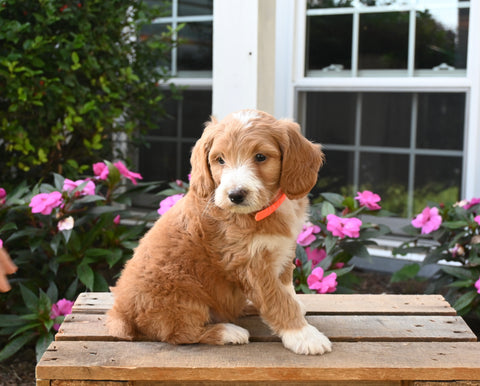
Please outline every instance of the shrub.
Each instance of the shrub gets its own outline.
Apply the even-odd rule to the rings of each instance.
[[[0,0],[0,165],[0,181],[9,181],[14,186],[26,178],[33,182],[54,172],[73,178],[78,171],[85,172],[92,161],[112,157],[112,135],[117,132],[125,133],[131,138],[148,127],[152,117],[165,114],[162,104],[164,93],[157,83],[167,81],[166,62],[172,46],[171,31],[156,37],[138,33],[156,17],[160,15],[160,11],[147,6],[145,0]]]
[[[0,352],[0,360],[7,358],[29,342],[36,341],[37,355],[41,355],[52,339],[56,327],[68,310],[68,301],[74,300],[81,291],[107,291],[127,259],[131,257],[133,249],[147,228],[147,222],[157,218],[155,211],[143,215],[141,220],[127,209],[134,195],[157,188],[157,183],[138,183],[142,176],[128,170],[123,163],[100,162],[93,165],[95,175],[74,181],[55,173],[53,184],[41,183],[31,187],[24,183],[0,198],[0,238],[19,269],[11,279],[12,289],[9,293],[0,295],[0,330],[0,335],[9,336],[9,343]]]

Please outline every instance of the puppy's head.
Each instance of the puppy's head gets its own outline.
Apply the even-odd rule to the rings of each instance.
[[[213,198],[216,206],[237,213],[249,213],[258,211],[269,205],[281,189],[291,199],[297,199],[305,196],[315,186],[318,171],[323,161],[323,155],[319,145],[312,144],[301,135],[299,126],[290,120],[278,120],[266,113],[254,110],[243,110],[227,116],[223,121],[211,120],[193,149],[191,160],[192,167],[191,190],[199,196]]]

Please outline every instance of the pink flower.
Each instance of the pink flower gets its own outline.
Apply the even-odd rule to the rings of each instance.
[[[320,232],[320,227],[309,223],[304,225],[303,226],[302,232],[298,235],[297,239],[297,243],[302,246],[308,246],[317,239],[314,235]]]
[[[113,219],[113,223],[116,225],[118,225],[120,223],[120,219],[121,219],[120,215],[118,215]]]
[[[477,215],[474,219],[475,223],[476,221],[479,226],[480,224],[480,215]]]
[[[335,292],[338,284],[336,280],[337,278],[336,273],[332,273],[324,277],[324,270],[320,267],[316,267],[308,277],[307,280],[308,287],[313,290],[315,290],[319,293],[322,294]]]
[[[185,194],[175,194],[177,195],[173,195],[166,198],[160,202],[160,207],[157,212],[161,215],[165,214],[170,208],[174,206],[176,202],[180,200],[184,195]]]
[[[131,181],[134,185],[138,185],[136,179],[143,179],[143,177],[138,173],[133,172],[129,171],[125,165],[120,161],[114,163],[114,165],[119,171],[123,176],[131,180]]]
[[[95,186],[94,182],[90,180],[91,181],[81,180],[73,181],[69,179],[65,179],[64,181],[63,190],[69,192],[71,192],[81,185],[87,182],[83,189],[81,191],[77,191],[75,194],[76,196],[83,195],[95,195]]]
[[[432,208],[426,207],[416,218],[411,221],[412,226],[416,228],[421,228],[421,234],[428,234],[438,229],[442,222],[442,217],[439,215],[438,208],[434,207]]]
[[[377,204],[381,199],[379,195],[367,190],[363,192],[357,192],[357,196],[355,197],[359,202],[361,206],[366,206],[368,209],[373,210],[378,210],[382,207]]]
[[[44,215],[50,215],[53,209],[61,205],[62,203],[62,194],[56,191],[51,193],[41,193],[33,196],[29,205],[32,209],[32,213],[40,213]]]
[[[312,262],[312,266],[314,267],[319,263],[325,259],[327,255],[325,249],[321,249],[317,248],[312,250],[310,247],[305,247],[305,251],[309,260]]]
[[[63,219],[59,221],[57,225],[57,229],[60,231],[69,230],[73,229],[74,225],[74,218],[71,216],[68,217]]]
[[[50,315],[50,319],[54,320],[55,319],[60,316],[64,316],[69,314],[72,312],[72,308],[74,303],[75,302],[64,299],[60,299],[57,303],[53,304],[51,310]],[[54,324],[54,328],[57,332],[61,324]]]
[[[97,162],[99,163],[94,163],[92,166],[95,177],[96,176],[101,180],[105,180],[108,178],[109,172],[108,165],[102,162]]]
[[[6,196],[7,196],[6,192],[4,188],[0,188],[0,205],[1,205],[5,204],[6,200]]]
[[[0,249],[3,248],[3,241],[4,240],[0,239]]]
[[[362,222],[360,219],[354,218],[342,218],[332,214],[327,215],[327,230],[331,232],[335,236],[342,238],[346,236],[353,238],[358,238],[360,229]]]
[[[462,207],[467,210],[474,206],[478,204],[480,204],[480,198],[473,198]]]
[[[478,293],[480,294],[480,276],[478,280],[477,280],[475,284],[475,288],[476,288]]]

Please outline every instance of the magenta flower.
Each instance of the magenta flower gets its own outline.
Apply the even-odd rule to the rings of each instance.
[[[4,240],[0,239],[0,249],[3,248],[3,241]]]
[[[357,196],[355,197],[359,202],[361,206],[366,206],[368,209],[373,210],[377,210],[381,209],[381,206],[376,203],[382,199],[379,195],[367,190],[362,192],[357,192]]]
[[[469,202],[464,205],[463,208],[467,210],[474,206],[478,204],[480,204],[480,198],[472,198]]]
[[[40,213],[44,215],[50,215],[53,209],[61,205],[62,203],[62,194],[56,191],[51,193],[41,193],[33,196],[29,205],[32,209],[32,213]]]
[[[95,195],[95,186],[94,182],[90,180],[91,181],[81,180],[73,181],[69,179],[65,179],[64,181],[63,190],[69,192],[71,192],[81,185],[87,182],[83,189],[81,191],[77,191],[75,194],[76,196],[85,195]]]
[[[72,312],[72,308],[74,303],[75,302],[64,299],[61,299],[56,303],[52,305],[50,315],[50,319],[54,320],[55,319],[60,316],[64,316],[69,314]],[[55,323],[53,327],[57,331],[59,330],[60,324]]]
[[[119,171],[123,176],[131,180],[131,182],[135,185],[137,185],[137,179],[143,179],[143,177],[138,173],[133,172],[129,171],[125,165],[120,161],[114,163],[114,165]]]
[[[475,284],[475,288],[476,288],[478,293],[480,294],[480,276],[478,280],[477,280]]]
[[[421,234],[428,234],[440,228],[442,221],[442,217],[439,215],[438,208],[435,207],[431,208],[427,207],[421,212],[423,213],[418,214],[416,218],[411,221],[412,226],[416,228],[421,228]]]
[[[6,200],[6,196],[7,196],[6,192],[4,188],[0,188],[0,205],[1,205],[5,204]]]
[[[177,195],[173,195],[166,198],[160,202],[160,207],[157,211],[159,215],[162,215],[166,213],[170,208],[174,206],[176,202],[178,202],[182,197],[183,199],[184,194],[175,194]]]
[[[479,226],[480,224],[480,215],[477,215],[474,219],[475,223],[476,221]]]
[[[120,221],[121,217],[122,216],[118,215],[113,219],[113,223],[116,225],[120,224]]]
[[[304,248],[308,258],[312,263],[313,268],[314,267],[319,263],[325,259],[327,255],[325,249],[323,249],[317,248],[313,250],[309,247]]]
[[[102,162],[97,162],[99,163],[94,163],[92,166],[95,177],[96,176],[101,180],[105,180],[108,178],[109,172],[108,165]]]
[[[342,238],[346,236],[353,238],[358,238],[360,229],[362,222],[359,218],[342,218],[332,214],[327,215],[327,230],[331,232],[335,236]]]
[[[320,267],[316,267],[312,272],[307,279],[307,283],[309,288],[316,291],[321,294],[331,293],[335,292],[338,284],[336,280],[337,278],[336,273],[332,273],[324,277],[324,270]]]
[[[302,246],[308,246],[317,239],[316,238],[314,234],[320,233],[320,227],[315,225],[308,223],[304,225],[303,226],[302,232],[298,235],[297,239],[297,243]]]

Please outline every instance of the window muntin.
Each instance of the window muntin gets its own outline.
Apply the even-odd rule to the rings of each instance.
[[[318,190],[323,191],[333,191],[351,195],[358,190],[369,189],[381,194],[384,208],[408,217],[417,212],[431,201],[454,202],[460,198],[462,183],[463,144],[465,120],[465,93],[385,92],[328,92],[306,91],[300,97],[305,101],[305,114],[301,122],[308,138],[323,144],[327,162],[320,172]],[[339,117],[346,125],[331,126]],[[425,138],[431,139],[426,146]],[[324,103],[330,98],[330,103]]]
[[[307,18],[305,75],[310,77],[369,76],[465,76],[466,71],[470,1],[446,0],[307,0]]]

